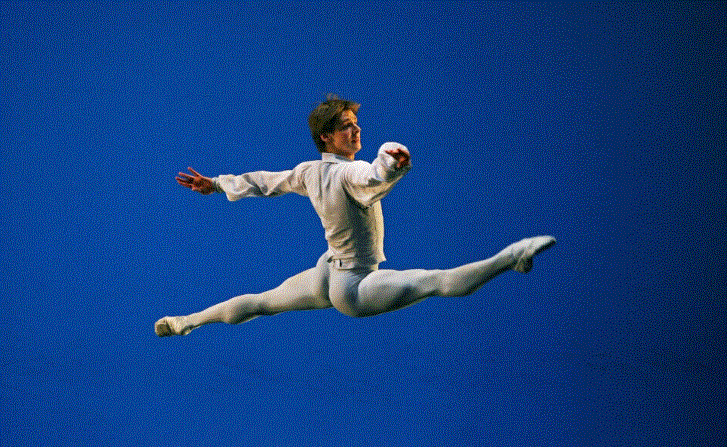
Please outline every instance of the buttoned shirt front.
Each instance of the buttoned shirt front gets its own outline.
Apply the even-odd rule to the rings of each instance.
[[[213,178],[217,191],[224,192],[230,202],[246,197],[266,196],[271,197],[293,192],[308,197],[321,220],[328,246],[329,261],[335,261],[334,266],[343,269],[372,266],[385,260],[383,248],[384,228],[380,201],[411,167],[410,163],[402,168],[396,168],[397,161],[384,151],[404,146],[390,142],[381,146],[376,159],[371,163],[357,160],[353,161],[331,153],[322,153],[321,160],[303,162],[291,170],[277,172],[259,171],[238,175],[223,175]]]

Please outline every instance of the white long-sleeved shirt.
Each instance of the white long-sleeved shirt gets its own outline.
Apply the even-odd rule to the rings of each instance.
[[[217,191],[224,192],[230,202],[246,197],[268,196],[272,197],[292,192],[308,197],[321,220],[329,247],[328,252],[329,260],[335,260],[335,266],[344,269],[374,265],[385,260],[383,249],[384,227],[380,201],[411,168],[410,164],[401,168],[396,168],[397,161],[384,151],[404,146],[389,141],[380,147],[377,158],[371,163],[363,161],[353,161],[331,153],[322,153],[322,160],[303,162],[291,170],[277,172],[259,171],[238,175],[223,175],[213,178]]]

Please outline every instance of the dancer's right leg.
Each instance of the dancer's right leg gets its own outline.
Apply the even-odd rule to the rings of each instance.
[[[222,322],[230,324],[238,324],[263,315],[274,315],[285,311],[319,309],[331,307],[331,303],[328,297],[329,270],[325,254],[319,260],[315,267],[298,274],[288,279],[275,289],[257,294],[247,294],[236,297],[212,306],[200,312],[178,317],[164,317],[155,323],[155,331],[159,336],[180,335],[186,335],[193,329],[206,324]]]

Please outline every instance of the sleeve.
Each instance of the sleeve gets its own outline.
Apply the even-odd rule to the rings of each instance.
[[[382,145],[378,152],[377,158],[371,164],[361,161],[347,164],[347,170],[344,177],[344,187],[351,198],[363,207],[369,207],[387,195],[394,186],[411,168],[411,163],[401,168],[396,168],[396,160],[384,151],[404,146],[397,143],[390,142]]]
[[[291,170],[277,172],[259,171],[251,172],[239,175],[221,175],[212,179],[215,185],[217,192],[224,192],[229,201],[234,201],[248,197],[273,197],[293,192],[307,197],[307,194],[304,178],[304,173],[306,169],[306,165],[302,164]]]

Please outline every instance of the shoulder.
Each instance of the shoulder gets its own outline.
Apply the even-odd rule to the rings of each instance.
[[[294,168],[293,167],[293,171],[300,172],[302,173],[308,171],[312,168],[321,162],[318,160],[310,160],[312,161],[307,161],[300,163]]]

